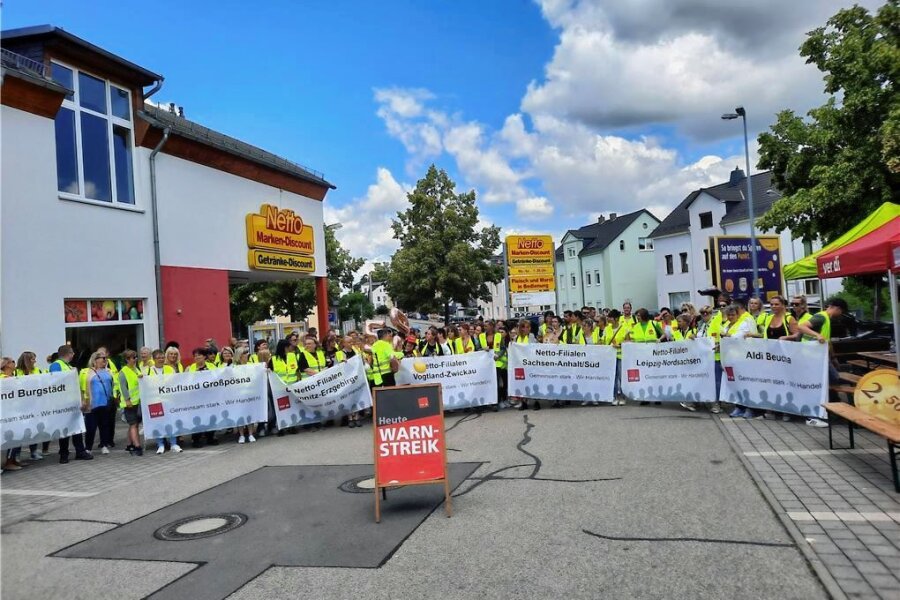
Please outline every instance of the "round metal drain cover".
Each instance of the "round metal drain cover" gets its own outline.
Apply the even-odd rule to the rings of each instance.
[[[243,525],[247,520],[247,516],[240,513],[222,513],[218,514],[199,515],[183,518],[168,524],[154,531],[154,538],[167,541],[183,541],[215,536],[235,529]]]
[[[366,476],[357,477],[342,483],[339,487],[340,490],[348,493],[372,493],[375,486],[374,477],[371,475],[364,475]]]

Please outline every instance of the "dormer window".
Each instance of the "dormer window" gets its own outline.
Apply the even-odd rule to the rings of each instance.
[[[65,98],[55,120],[58,191],[63,198],[127,205],[135,205],[133,162],[133,133],[130,91],[87,73],[54,61],[51,65],[52,78],[73,92]]]

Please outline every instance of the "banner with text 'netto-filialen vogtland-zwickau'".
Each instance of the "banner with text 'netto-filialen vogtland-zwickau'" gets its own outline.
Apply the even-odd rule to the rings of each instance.
[[[0,433],[3,450],[45,442],[83,432],[85,428],[81,410],[81,397],[77,371],[70,371],[29,376],[0,378]]]
[[[623,343],[622,349],[621,383],[623,392],[630,400],[672,402],[712,402],[716,399],[715,374],[715,364],[712,338],[659,343]]]
[[[614,382],[616,363],[616,353],[614,347],[603,345],[579,345],[523,344],[514,343],[509,345],[508,392],[509,397],[586,402],[612,402],[614,398]]]
[[[496,404],[498,400],[496,371],[493,352],[477,351],[459,355],[405,358],[400,363],[400,369],[396,375],[397,385],[440,383],[442,387],[442,397],[445,410],[451,410]]]

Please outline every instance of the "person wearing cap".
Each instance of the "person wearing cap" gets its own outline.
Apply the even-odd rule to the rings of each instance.
[[[419,356],[417,345],[417,338],[411,334],[406,336],[404,343],[403,350],[403,358],[411,358]]]

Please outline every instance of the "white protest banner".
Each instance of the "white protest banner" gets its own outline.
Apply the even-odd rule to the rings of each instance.
[[[349,360],[336,365],[318,374],[287,386],[275,373],[269,373],[269,383],[272,389],[277,427],[280,429],[317,423],[341,417],[371,407],[372,403],[371,394],[366,377],[365,366],[361,357],[355,356]]]
[[[0,433],[3,450],[45,442],[83,432],[85,428],[81,410],[81,394],[76,370],[19,377],[0,378]]]
[[[825,417],[825,412],[822,404],[827,402],[828,386],[828,344],[794,342],[753,338],[741,339],[725,337],[721,341],[721,361],[723,373],[719,399],[724,402],[735,403],[750,408],[813,417]]]
[[[496,369],[492,352],[478,351],[459,355],[405,358],[400,363],[400,369],[396,374],[397,385],[433,383],[441,383],[443,402],[445,410],[453,410],[494,404],[498,403]]]
[[[616,353],[613,347],[605,345],[514,344],[509,345],[508,384],[508,395],[512,397],[585,402],[612,402],[614,398],[614,384],[616,364]]]
[[[639,401],[670,402],[712,402],[716,401],[715,366],[712,337],[700,339],[660,343],[623,343],[622,348],[621,384],[623,392],[629,399]]]
[[[203,371],[178,373],[151,377],[142,377],[139,382],[144,431],[145,437],[154,438],[182,435],[238,427],[266,421],[268,416],[266,370],[264,365],[254,364]]]

